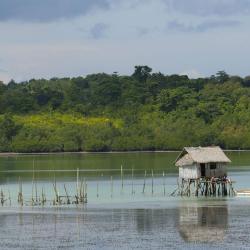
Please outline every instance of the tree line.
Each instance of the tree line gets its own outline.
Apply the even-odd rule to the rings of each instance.
[[[161,73],[152,73],[152,69],[147,66],[136,66],[134,72],[131,76],[121,76],[116,73],[110,74],[92,74],[85,77],[41,79],[32,79],[28,81],[17,83],[12,80],[6,85],[0,82],[0,151],[19,152],[52,152],[75,151],[117,151],[140,150],[173,150],[180,149],[184,146],[203,146],[215,144],[227,149],[250,149],[250,77],[229,76],[224,70],[207,78],[191,79],[184,75],[165,75]]]

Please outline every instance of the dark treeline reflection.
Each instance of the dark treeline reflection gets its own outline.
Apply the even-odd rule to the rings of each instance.
[[[212,206],[200,207],[196,206],[192,207],[179,207],[179,231],[181,236],[185,241],[192,242],[212,242],[223,241],[225,236],[228,225],[228,209],[226,205],[224,206]]]
[[[48,180],[54,180],[54,175],[58,180],[61,179],[75,180],[77,168],[86,172],[79,173],[83,177],[98,177],[102,176],[106,177],[115,176],[120,176],[122,165],[125,178],[130,178],[133,167],[135,176],[144,176],[145,169],[148,174],[154,169],[154,175],[162,175],[163,171],[166,173],[177,173],[178,169],[173,164],[179,153],[177,152],[135,152],[133,153],[95,153],[79,154],[27,155],[8,156],[0,157],[0,183],[13,182],[17,182],[20,176],[23,181],[32,181],[33,169],[36,171],[35,176],[37,181]],[[248,151],[243,152],[233,152],[226,152],[232,161],[232,169],[242,169],[249,170],[250,154]]]
[[[8,178],[12,181],[18,181],[19,176],[24,180],[32,180],[33,172],[33,168],[36,172],[35,176],[37,180],[53,180],[55,175],[57,179],[64,179],[66,178],[71,179],[75,178],[77,168],[84,171],[79,174],[85,177],[110,176],[120,176],[121,166],[123,167],[123,173],[125,178],[130,177],[132,168],[134,169],[134,175],[144,175],[145,170],[149,172],[153,169],[155,174],[162,174],[163,169],[167,173],[177,172],[177,170],[173,163],[179,152],[163,153],[158,152],[152,153],[147,152],[143,153],[136,152],[138,153],[100,153],[74,154],[32,155],[24,155],[0,157],[0,181],[3,182]],[[45,171],[49,169],[49,173]]]

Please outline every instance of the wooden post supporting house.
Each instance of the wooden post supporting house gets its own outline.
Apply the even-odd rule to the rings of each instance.
[[[227,176],[227,164],[231,162],[229,158],[225,154],[220,147],[214,146],[212,147],[185,147],[175,161],[175,165],[179,168],[179,176],[181,184],[179,190],[179,195],[183,195],[190,196],[192,193],[196,196],[202,195],[205,196],[222,196],[233,195],[234,193],[231,180]]]

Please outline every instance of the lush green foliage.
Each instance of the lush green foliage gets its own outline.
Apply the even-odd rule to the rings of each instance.
[[[185,146],[210,145],[215,144],[220,145],[224,148],[239,149],[250,149],[250,77],[243,78],[229,75],[222,71],[208,78],[190,79],[186,76],[172,75],[164,75],[160,73],[152,73],[152,69],[146,66],[136,66],[135,71],[132,76],[123,76],[103,74],[95,74],[84,77],[58,79],[54,78],[49,80],[42,79],[19,83],[12,81],[7,85],[0,83],[0,151],[33,152],[82,151],[143,150],[160,150],[179,149]]]

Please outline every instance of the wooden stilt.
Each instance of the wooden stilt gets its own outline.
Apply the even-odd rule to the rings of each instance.
[[[178,188],[170,195],[175,195],[176,193],[181,196],[191,196],[193,193],[196,197],[200,196],[198,195],[210,197],[208,196],[226,196],[235,195],[235,191],[233,190],[232,183],[231,181],[225,180],[221,178],[215,178],[217,179],[212,178],[202,179],[204,178],[192,179],[186,179],[182,178],[180,182],[181,183],[180,185],[178,181]]]

